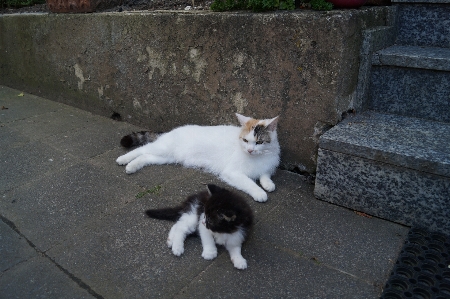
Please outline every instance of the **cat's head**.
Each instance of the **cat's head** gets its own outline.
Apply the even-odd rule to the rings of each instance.
[[[235,113],[241,125],[241,132],[239,137],[239,141],[242,148],[245,152],[251,155],[258,155],[266,153],[277,141],[277,136],[276,127],[277,129],[278,116],[272,119],[268,119],[258,120]]]
[[[253,219],[253,215],[251,210],[245,199],[230,191],[212,184],[208,185],[209,198],[205,204],[205,224],[207,228],[214,232],[225,233],[232,233],[236,231],[240,228],[247,228],[251,226]]]

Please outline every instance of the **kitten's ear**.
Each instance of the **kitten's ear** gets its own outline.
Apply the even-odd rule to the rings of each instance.
[[[220,191],[221,190],[223,189],[213,184],[208,184],[207,187],[209,194],[211,195]]]
[[[252,119],[252,118],[244,116],[240,114],[236,113],[236,115],[240,124],[241,124],[241,126],[245,125],[248,121]]]
[[[265,126],[271,131],[275,131],[277,126],[279,116],[275,117],[275,118],[268,120],[265,121],[269,123]]]
[[[236,215],[234,213],[232,216],[228,216],[224,213],[219,215],[219,219],[223,219],[228,222],[231,222],[235,220],[236,219]]]

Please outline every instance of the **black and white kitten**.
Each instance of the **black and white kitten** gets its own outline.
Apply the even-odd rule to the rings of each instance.
[[[189,196],[182,204],[176,207],[148,210],[145,212],[149,217],[164,220],[176,221],[170,231],[167,242],[174,255],[179,256],[184,253],[184,242],[187,235],[191,234],[198,230],[200,236],[203,248],[202,257],[207,260],[214,259],[217,255],[217,249],[215,244],[224,245],[229,252],[231,260],[236,268],[241,269],[247,269],[247,263],[241,254],[241,246],[253,223],[253,214],[251,209],[245,200],[240,196],[230,191],[209,183],[208,190]]]

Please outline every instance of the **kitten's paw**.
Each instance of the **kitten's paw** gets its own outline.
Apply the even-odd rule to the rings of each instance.
[[[116,159],[116,163],[118,163],[120,165],[125,165],[129,163],[128,159],[125,158],[125,155],[123,155],[121,156]]]
[[[270,180],[260,180],[260,183],[261,185],[266,191],[271,192],[275,190],[275,184]]]
[[[140,169],[140,168],[135,165],[134,165],[131,163],[127,165],[125,169],[125,170],[127,174],[130,174],[134,173]]]
[[[167,244],[169,248],[171,248],[173,243],[173,242],[169,237],[167,240]]]
[[[267,193],[261,189],[257,191],[252,193],[251,195],[255,201],[262,202],[266,202],[268,198]]]
[[[232,261],[235,268],[240,269],[242,270],[247,268],[247,261],[242,257],[235,257],[230,260]]]
[[[207,260],[211,260],[217,257],[217,249],[215,250],[204,250],[202,253],[202,257]]]
[[[172,247],[172,251],[174,255],[179,256],[183,254],[184,252],[184,246],[177,246],[173,244]]]

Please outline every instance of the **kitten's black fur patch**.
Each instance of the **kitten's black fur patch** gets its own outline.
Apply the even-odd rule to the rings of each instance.
[[[176,207],[170,208],[155,209],[146,211],[147,216],[152,218],[164,220],[177,221],[183,214],[192,210],[191,208],[196,207],[198,217],[204,212],[206,217],[206,227],[214,232],[223,233],[232,233],[241,228],[246,234],[253,223],[253,214],[251,209],[244,198],[235,193],[223,188],[211,184],[207,186],[209,191],[204,191],[190,196],[180,205]]]

